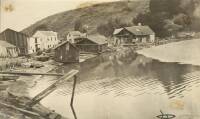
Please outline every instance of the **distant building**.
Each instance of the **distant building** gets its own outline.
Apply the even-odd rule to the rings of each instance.
[[[1,39],[8,42],[9,43],[15,46],[16,46],[17,50],[18,48],[19,50],[18,49],[19,55],[24,55],[28,54],[28,43],[29,37],[27,35],[20,32],[15,31],[11,29],[7,29],[0,34],[0,39]]]
[[[69,43],[74,43],[78,42],[78,38],[80,40],[79,38],[85,38],[86,37],[86,33],[82,33],[78,31],[70,31],[69,33],[68,31],[67,37],[67,41],[71,42]]]
[[[18,52],[17,47],[5,41],[1,40],[0,41],[0,55],[1,59],[3,57],[17,57],[18,56]]]
[[[29,47],[31,51],[29,52],[33,52],[41,50],[43,51],[44,50],[50,49],[56,47],[56,46],[59,42],[58,38],[57,37],[57,33],[52,31],[37,31],[32,37],[31,39],[30,37],[29,46]]]
[[[73,44],[67,41],[64,42],[60,44],[54,48],[55,52],[55,56],[54,57],[55,61],[65,63],[79,62],[79,49]]]
[[[190,39],[194,37],[195,36],[195,32],[191,32],[181,31],[183,32],[179,32],[176,34],[176,38],[183,39]]]
[[[108,44],[106,37],[99,35],[92,35],[94,36],[89,36],[86,38],[80,38],[76,40],[82,39],[80,41],[76,43],[76,45],[80,50],[80,52],[84,52],[95,53],[101,53],[106,51]]]
[[[139,26],[126,27],[118,29],[115,29],[113,34],[115,43],[116,45],[123,44],[129,44],[140,43],[155,42],[155,33],[149,26],[145,26],[137,25]]]

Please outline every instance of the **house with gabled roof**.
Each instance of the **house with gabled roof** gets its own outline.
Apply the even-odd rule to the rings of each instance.
[[[79,31],[69,31],[67,34],[66,38],[67,40],[68,41],[72,43],[74,43],[78,42],[78,38],[85,38],[86,37],[86,33],[82,33]]]
[[[129,44],[142,43],[140,42],[145,43],[149,43],[147,42],[153,43],[155,40],[155,33],[149,26],[145,26],[137,25],[139,26],[134,26],[121,28],[117,29],[114,30],[113,35],[115,40],[115,44]]]
[[[55,47],[54,50],[55,52],[54,57],[55,61],[65,63],[72,63],[79,62],[79,49],[73,44],[68,41],[65,41]]]
[[[59,42],[58,38],[57,37],[57,32],[49,31],[36,31],[36,32],[32,37],[29,42],[31,43],[29,43],[30,47],[29,45],[30,49],[34,52],[38,52],[37,51],[41,50],[41,51],[54,48]]]
[[[99,35],[92,35],[88,36],[85,38],[77,38],[79,39],[76,39],[80,41],[76,43],[76,45],[80,50],[80,52],[97,53],[101,53],[106,51],[107,49],[108,44],[107,39],[107,38],[103,36],[98,34]]]

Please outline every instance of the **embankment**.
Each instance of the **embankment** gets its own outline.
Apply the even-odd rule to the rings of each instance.
[[[9,118],[18,119],[57,119],[57,118],[61,119],[65,119],[67,118],[63,117],[55,112],[46,108],[40,104],[37,104],[30,109],[26,109],[26,104],[31,101],[28,90],[30,87],[34,86],[37,81],[41,76],[20,76],[20,78],[15,81],[10,81],[6,87],[5,85],[5,89],[0,90],[0,119],[5,119]],[[18,67],[16,70],[20,72],[35,73],[46,73],[56,68],[56,66],[54,62],[43,62],[44,67],[38,68],[28,68]],[[39,116],[30,115],[30,113],[24,113],[24,111],[22,110],[27,110],[34,114],[38,114]]]
[[[200,39],[193,39],[191,40],[183,41],[172,43],[167,44],[153,47],[145,49],[139,50],[138,49],[137,53],[145,56],[151,58],[156,59],[162,62],[176,62],[182,64],[189,64],[196,65],[200,66]]]

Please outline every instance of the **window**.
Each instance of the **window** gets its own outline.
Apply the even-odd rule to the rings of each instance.
[[[37,43],[37,38],[35,38],[35,43]]]

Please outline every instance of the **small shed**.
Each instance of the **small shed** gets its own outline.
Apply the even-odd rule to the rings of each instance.
[[[68,41],[66,41],[60,44],[54,48],[55,52],[55,53],[54,57],[55,61],[65,63],[72,63],[79,62],[79,49],[74,45]]]
[[[18,52],[17,47],[5,41],[0,40],[0,57],[17,57],[18,56]]]
[[[80,41],[76,43],[76,45],[80,50],[80,52],[97,53],[101,53],[106,51],[107,49],[108,43],[106,37],[99,35],[92,35],[94,36],[89,36],[86,38],[81,38],[81,40]]]

